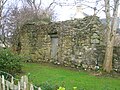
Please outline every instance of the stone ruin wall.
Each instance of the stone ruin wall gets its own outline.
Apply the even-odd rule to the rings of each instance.
[[[79,36],[77,38],[78,31],[79,30],[71,25],[75,23],[75,21],[69,21],[67,22],[59,23],[41,24],[28,24],[24,25],[23,32],[21,35],[20,39],[21,43],[21,55],[24,55],[27,59],[27,61],[34,62],[52,62],[55,64],[61,64],[65,66],[88,69],[94,69],[95,65],[98,64],[101,68],[105,50],[104,48],[101,49],[102,46],[96,45],[98,46],[97,48],[89,42],[92,40],[88,37],[87,37],[82,40]],[[54,35],[54,34],[57,35],[58,39],[58,45],[56,54],[55,58],[51,56],[52,50],[52,37],[51,35],[55,36]],[[120,71],[120,55],[118,55],[120,51],[120,49],[117,49],[117,55],[115,52],[114,56],[116,57],[114,60],[114,68],[118,70],[119,69]],[[98,57],[102,57],[103,58],[98,58]],[[98,52],[97,50],[98,48]]]
[[[46,62],[50,60],[50,53],[51,49],[50,51],[51,44],[50,41],[51,43],[50,36],[48,34],[46,28],[45,30],[45,26],[47,28],[46,26],[42,25],[40,26],[32,24],[27,24],[23,27],[25,27],[24,30],[24,31],[21,36],[20,38],[21,46],[22,44],[21,49],[21,54],[26,58],[28,62],[42,62],[40,61]],[[32,32],[31,34],[31,30],[35,30]]]

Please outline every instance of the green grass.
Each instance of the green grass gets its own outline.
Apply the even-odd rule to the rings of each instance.
[[[40,85],[42,83],[46,82],[46,81],[53,85],[63,86],[67,89],[65,90],[72,90],[71,88],[73,87],[77,87],[78,89],[76,90],[120,90],[120,78],[103,77],[99,77],[93,76],[86,72],[81,71],[77,71],[69,69],[64,68],[62,67],[58,67],[51,65],[31,63],[25,63],[27,64],[23,64],[23,70],[27,76],[28,73],[30,73],[29,79],[36,85]],[[82,89],[83,88],[85,89]]]

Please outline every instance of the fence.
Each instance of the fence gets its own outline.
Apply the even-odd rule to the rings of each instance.
[[[0,90],[41,90],[41,88],[39,87],[37,87],[32,84],[28,82],[28,77],[26,75],[21,77],[21,79],[19,80],[15,78],[11,75],[5,72],[1,71],[0,72]]]

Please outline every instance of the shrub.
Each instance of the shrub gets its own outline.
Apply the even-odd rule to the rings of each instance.
[[[17,74],[15,73],[20,73],[21,71],[21,63],[20,62],[22,58],[18,55],[13,53],[8,49],[0,49],[0,70],[5,71],[3,72],[7,72],[13,75]]]
[[[40,86],[42,90],[57,90],[58,86],[57,85],[53,85],[48,82],[44,82],[46,83],[42,83]]]

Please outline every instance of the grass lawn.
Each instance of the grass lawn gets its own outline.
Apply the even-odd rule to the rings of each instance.
[[[66,89],[67,90],[73,90],[72,87],[77,87],[77,90],[120,90],[120,78],[103,77],[101,77],[93,76],[86,72],[73,70],[64,68],[62,67],[58,67],[53,65],[43,64],[30,63],[27,63],[23,64],[23,70],[27,76],[28,73],[30,73],[29,79],[36,85],[39,85],[47,81],[48,82],[52,85],[64,86]]]

